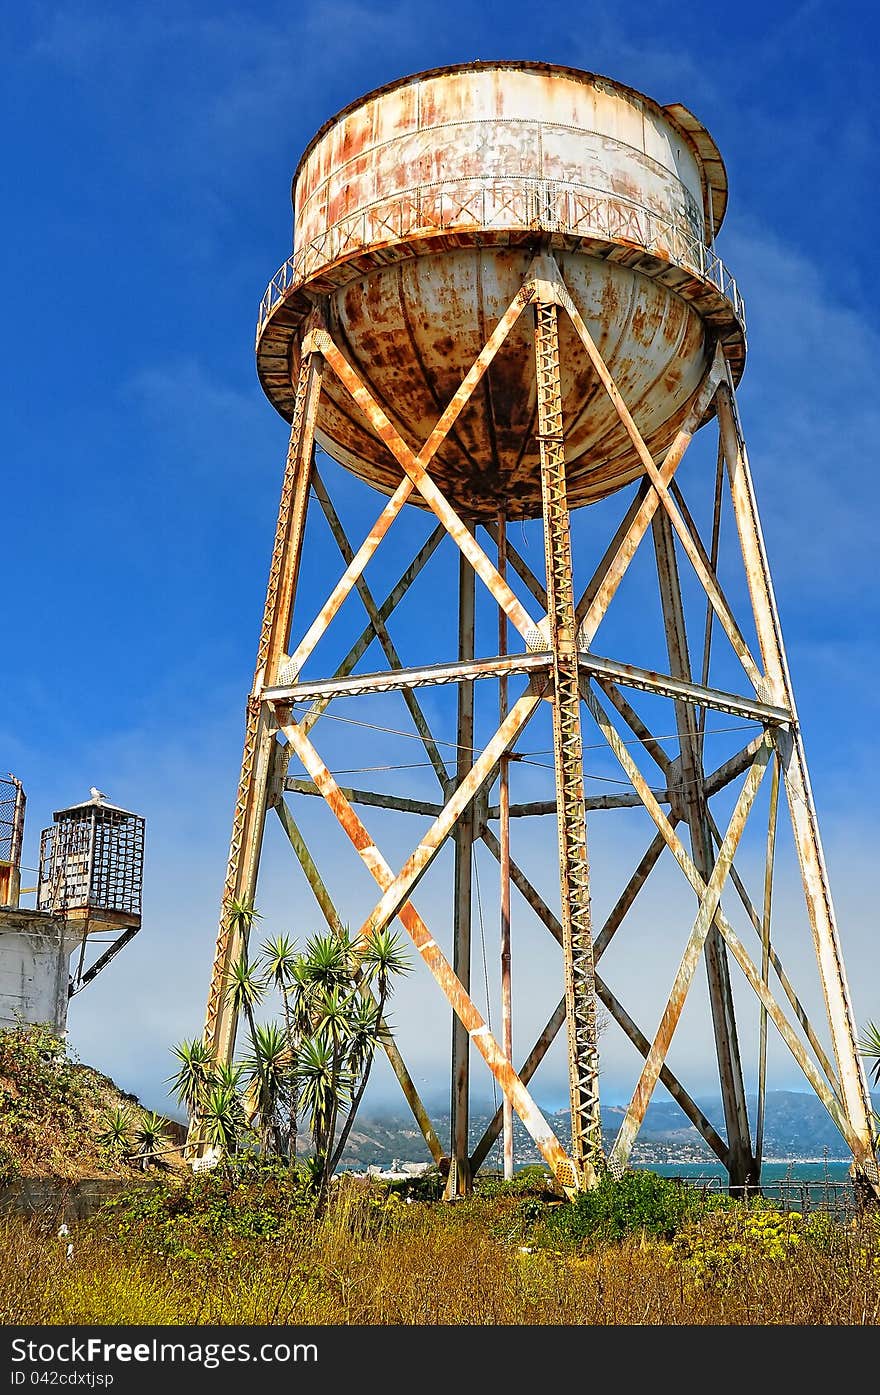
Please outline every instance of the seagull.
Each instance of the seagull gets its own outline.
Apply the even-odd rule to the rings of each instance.
[[[100,802],[105,801],[108,797],[105,793],[101,791],[93,785],[90,789],[90,794],[93,800]]]

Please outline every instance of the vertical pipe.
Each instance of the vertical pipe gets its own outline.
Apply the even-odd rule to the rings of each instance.
[[[447,1200],[471,1192],[469,1132],[469,1032],[455,1013],[452,1028],[451,1130],[450,1167],[445,1193]],[[458,820],[455,833],[453,946],[453,969],[466,992],[470,992],[471,948],[473,811],[471,805]],[[475,572],[464,554],[459,553],[459,633],[458,654],[461,661],[473,660],[475,652]],[[458,688],[456,787],[462,783],[473,765],[474,729],[474,681],[460,681]]]
[[[771,913],[779,786],[779,760],[777,755],[774,761],[770,799],[761,930],[762,945],[761,980],[766,987],[769,980]],[[755,1155],[759,1181],[762,1163],[765,1111],[767,1044],[767,1009],[762,1001],[760,1011],[758,1089],[755,1146]]]
[[[26,801],[26,795],[20,780],[10,772],[7,777],[16,790],[15,796],[10,841],[10,857],[8,871],[0,870],[0,904],[9,905],[17,908],[20,903],[20,880]]]
[[[500,916],[502,1048],[511,1061],[513,1052],[512,1031],[510,869],[510,817],[509,758],[504,754],[499,764]],[[510,1100],[505,1093],[502,1106],[503,1172],[504,1180],[512,1180],[514,1172],[513,1112]],[[506,581],[507,550],[506,518],[503,512],[498,517],[498,571]],[[498,654],[507,654],[507,615],[500,606],[498,612]],[[504,676],[499,679],[499,724],[504,721],[508,711],[508,679]]]

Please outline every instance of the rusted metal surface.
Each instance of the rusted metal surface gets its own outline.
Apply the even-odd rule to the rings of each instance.
[[[20,898],[20,876],[26,804],[26,796],[21,781],[10,772],[5,779],[0,780],[0,905],[18,907]]]
[[[705,688],[692,682],[602,657],[581,650],[578,657],[582,674],[621,684],[628,687],[706,706],[713,709],[773,725],[783,725],[791,719],[788,708],[743,697],[713,688]]]
[[[499,841],[501,853],[499,894],[502,1045],[508,1059],[513,1060],[512,1025],[512,981],[510,879],[510,757],[503,755],[499,763]],[[503,1174],[505,1180],[512,1180],[514,1173],[513,1113],[509,1100],[505,1097],[502,1104],[502,1140]],[[506,581],[507,561],[507,527],[505,513],[500,513],[497,525],[498,571]],[[508,646],[508,624],[506,614],[498,608],[498,652],[500,656],[506,655]],[[504,722],[509,708],[507,676],[499,677],[499,721]]]
[[[436,818],[442,811],[441,805],[426,801],[407,798],[384,793],[340,786],[341,791],[350,803],[384,808]],[[323,797],[313,781],[287,776],[284,781],[284,788],[290,792],[317,797]]]
[[[294,181],[295,242],[303,245],[316,239],[347,215],[374,204],[378,195],[403,194],[445,177],[515,181],[521,177],[565,182],[575,177],[596,192],[618,197],[626,189],[630,203],[679,220],[695,234],[706,232],[701,159],[675,120],[653,102],[607,80],[561,68],[541,72],[528,65],[491,64],[439,71],[403,81],[354,103],[316,137],[301,160]]]
[[[294,651],[284,664],[279,676],[282,683],[292,681],[296,676],[361,576],[366,566],[402,509],[413,488],[412,480],[404,479],[398,486],[394,494],[382,511],[319,613]]]
[[[714,340],[721,339],[738,375],[745,359],[744,310],[736,284],[717,256],[706,224],[724,176],[716,146],[691,114],[686,121],[620,85],[574,70],[496,63],[411,79],[356,104],[317,139],[299,166],[294,193],[295,254],[272,281],[261,306],[257,348],[260,377],[270,398],[284,415],[290,411],[289,374],[299,321],[313,293],[330,296],[332,321],[378,401],[407,403],[405,429],[422,438],[474,348],[526,272],[531,249],[552,243],[579,309],[594,330],[655,454],[665,451],[707,367]],[[530,345],[518,334],[493,369],[489,388],[445,443],[433,474],[455,509],[476,518],[537,516],[541,510],[537,450],[522,448],[522,436],[530,430]],[[638,460],[605,399],[585,391],[589,367],[572,336],[564,354],[562,378],[572,505],[598,498],[641,474]],[[364,423],[330,392],[323,402],[317,437],[333,456],[387,493],[394,487],[386,456]]]
[[[583,801],[586,812],[637,807],[641,802],[637,796],[630,791],[618,795],[586,796]],[[522,804],[511,804],[509,812],[511,818],[557,815],[556,799],[540,801],[532,801]],[[500,809],[498,805],[489,805],[486,816],[493,820],[500,817]],[[661,803],[668,802],[668,792],[664,789],[654,789],[653,793]]]
[[[598,628],[660,503],[657,491],[652,489],[642,501],[631,524],[609,563],[604,578],[595,593],[579,626],[578,642],[581,649],[589,649]],[[718,386],[723,380],[725,369],[724,359],[719,348],[689,411],[662,461],[658,477],[665,483],[671,481],[708,409],[712,403]]]
[[[398,917],[456,1013],[468,1029],[472,1041],[497,1079],[503,1092],[510,1096],[513,1106],[560,1185],[567,1190],[577,1190],[578,1180],[570,1160],[461,983],[424,922],[409,901],[399,909]],[[394,882],[394,874],[349,803],[345,800],[332,776],[309,741],[295,725],[286,725],[283,730],[288,741],[323,794],[328,805],[380,888],[387,889]]]
[[[537,629],[528,613],[507,584],[501,581],[496,568],[476,542],[472,534],[425,469],[424,458],[431,458],[430,444],[437,437],[443,417],[418,457],[409,449],[382,409],[368,391],[363,381],[328,337],[324,336],[321,342],[326,357],[341,382],[407,475],[406,485],[416,488],[451,536],[524,638]],[[479,377],[472,372],[452,399],[459,413],[470,399]],[[514,304],[508,314],[515,309],[518,316],[527,300],[520,305]],[[467,384],[468,393],[462,393]]]
[[[339,933],[345,928],[304,839],[283,798],[275,806],[276,812],[330,930]],[[383,1029],[381,1043],[436,1165],[440,1164],[443,1154],[441,1143],[386,1021],[381,1019]],[[370,987],[358,976],[358,989],[362,996],[375,1004],[377,1000]]]
[[[739,1186],[757,1184],[760,1175],[753,1156],[733,997],[725,948],[717,928],[710,923],[703,943],[723,1108],[727,1130],[730,1183]],[[695,706],[679,698],[674,705],[679,741],[679,781],[669,783],[673,808],[679,808],[688,824],[693,858],[705,882],[710,883],[713,861],[704,784],[705,775]],[[686,625],[671,523],[667,513],[659,509],[652,522],[658,580],[670,668],[674,675],[690,682],[691,670]]]
[[[713,518],[708,567],[717,578],[723,496],[724,462],[722,443],[719,438],[717,453],[713,507]],[[703,652],[700,681],[704,687],[709,684],[712,639],[715,614],[711,601],[707,596],[704,629]],[[690,529],[695,542],[699,541],[699,530],[694,526],[683,495],[673,479],[672,492]],[[697,714],[699,732],[704,732],[707,710],[702,707]]]
[[[858,1031],[850,997],[835,914],[787,661],[745,444],[736,413],[730,379],[718,393],[718,417],[734,511],[761,651],[772,694],[788,704],[793,716],[792,728],[779,731],[777,741],[813,939],[849,1128],[857,1141],[853,1156],[876,1195],[880,1195],[880,1175],[873,1143],[870,1096],[864,1062],[858,1050]]]
[[[219,924],[206,1013],[204,1039],[218,1061],[230,1062],[234,1051],[237,1022],[226,993],[229,969],[245,947],[240,927],[229,922],[232,903],[253,903],[265,822],[267,792],[275,743],[272,720],[260,697],[265,684],[276,681],[278,665],[288,641],[308,502],[317,400],[320,394],[322,367],[315,356],[303,357],[298,379],[296,405],[287,454],[253,685],[247,704],[244,747]],[[191,1134],[196,1139],[198,1120]]]
[[[489,658],[459,661],[328,679],[278,684],[265,689],[264,698],[274,703],[283,703],[324,700],[438,685],[524,674],[540,677],[550,666],[550,652],[541,652],[519,653]],[[636,677],[643,671],[633,671]]]
[[[566,287],[560,284],[559,293],[560,301],[566,308],[593,367],[619,416],[636,453],[677,534],[682,547],[689,559],[746,673],[760,697],[764,691],[763,678],[748,648],[747,644],[714,576],[706,565],[672,497],[662,469],[657,468],[647,445],[639,431],[619,387],[570,297]]]
[[[536,297],[535,349],[549,628],[552,657],[552,710],[564,971],[567,1012],[572,1152],[584,1186],[595,1186],[603,1154],[599,1097],[598,1046],[586,827],[583,803],[583,756],[580,723],[580,679],[578,663],[559,364],[558,306],[540,297]]]

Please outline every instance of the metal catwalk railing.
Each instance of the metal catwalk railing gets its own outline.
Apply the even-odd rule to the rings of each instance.
[[[509,229],[540,230],[629,244],[691,272],[721,292],[745,331],[745,307],[735,279],[711,246],[707,246],[697,225],[672,219],[617,196],[568,182],[529,179],[496,181],[474,180],[426,185],[388,197],[351,213],[293,252],[270,281],[259,307],[257,339],[276,306],[292,287],[308,280],[319,269],[376,244],[386,244],[412,237],[473,228],[489,231]]]

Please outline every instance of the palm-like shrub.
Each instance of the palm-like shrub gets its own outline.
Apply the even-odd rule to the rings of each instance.
[[[138,1156],[141,1160],[142,1167],[145,1171],[151,1159],[161,1152],[168,1142],[167,1119],[155,1112],[151,1111],[142,1115],[135,1126],[134,1139]]]
[[[97,1136],[98,1143],[112,1151],[125,1154],[131,1153],[133,1145],[134,1121],[130,1108],[122,1106],[105,1112],[101,1121],[101,1131]]]
[[[387,1031],[383,1014],[396,977],[409,971],[398,936],[386,929],[365,940],[353,940],[344,927],[307,938],[304,954],[298,952],[287,934],[267,939],[255,965],[247,957],[247,936],[258,916],[250,904],[235,903],[229,912],[229,926],[239,935],[240,953],[228,972],[227,1001],[247,1021],[249,1050],[235,1066],[217,1063],[204,1043],[184,1041],[174,1050],[180,1067],[172,1080],[178,1098],[199,1120],[204,1141],[226,1153],[236,1152],[249,1128],[256,1129],[262,1153],[296,1156],[298,1111],[308,1116],[315,1151],[313,1168],[319,1207],[324,1205],[332,1175],[338,1166],[368,1082],[375,1053]],[[281,996],[281,1021],[257,1024],[254,1013],[270,988]]]

